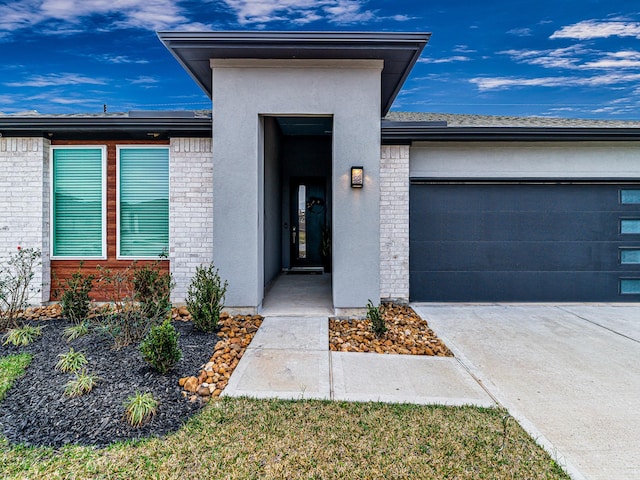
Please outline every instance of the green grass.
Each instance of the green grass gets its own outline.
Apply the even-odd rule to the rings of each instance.
[[[0,357],[0,401],[3,400],[7,392],[11,387],[14,381],[23,375],[32,358],[30,354],[24,353],[20,354]]]
[[[108,479],[152,478],[165,479],[200,478],[249,479],[253,478],[280,479],[336,478],[463,479],[568,479],[555,462],[511,419],[504,421],[506,412],[500,409],[311,401],[223,399],[211,403],[202,413],[192,418],[180,431],[165,438],[119,444],[100,450],[82,447],[68,447],[61,449],[15,447],[0,441],[0,478],[101,478]]]
[[[35,327],[28,325],[26,325],[20,328],[15,328],[8,330],[4,337],[4,341],[3,345],[11,344],[15,346],[26,346],[33,342],[36,338],[42,334],[42,327]]]
[[[132,426],[137,427],[150,420],[157,412],[158,403],[154,398],[152,394],[148,392],[146,393],[136,392],[135,395],[129,396],[124,405],[125,409],[125,416],[127,420]]]
[[[82,352],[76,352],[73,348],[69,348],[71,349],[66,353],[58,355],[59,359],[55,366],[55,369],[64,372],[75,372],[86,366],[88,362],[85,356]]]
[[[84,368],[78,372],[76,372],[74,378],[65,385],[64,395],[68,397],[78,397],[91,392],[97,383],[98,379],[97,375],[89,374]]]

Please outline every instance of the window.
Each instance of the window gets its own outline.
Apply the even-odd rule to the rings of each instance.
[[[56,146],[51,148],[52,154],[51,187],[51,233],[53,258],[106,259],[105,184],[105,147],[60,147]]]
[[[634,248],[622,247],[620,250],[620,264],[640,264],[640,249]]]
[[[117,148],[118,155],[117,190],[118,201],[117,216],[118,235],[117,258],[134,259],[157,258],[168,250],[169,222],[169,149],[165,147],[122,147]]]
[[[640,234],[640,219],[620,219],[620,234]]]
[[[620,189],[620,204],[640,204],[640,189]]]
[[[626,279],[620,279],[620,294],[640,294],[640,279],[628,278]]]

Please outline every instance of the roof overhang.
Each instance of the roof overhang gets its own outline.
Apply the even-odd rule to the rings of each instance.
[[[381,124],[381,132],[382,142],[386,144],[410,144],[414,142],[425,141],[553,141],[640,141],[640,128],[582,127],[481,127],[477,126],[465,127],[456,127],[439,124],[435,122],[400,122],[383,120]]]
[[[225,32],[158,32],[158,37],[172,54],[210,98],[212,94],[212,77],[209,59],[360,59],[383,60],[381,98],[382,116],[386,115],[410,72],[430,38],[431,33],[384,33],[350,32]]]
[[[163,139],[174,137],[207,137],[211,136],[212,123],[210,118],[167,118],[103,117],[27,116],[23,117],[15,116],[0,117],[0,135],[15,136],[40,137],[62,139]]]

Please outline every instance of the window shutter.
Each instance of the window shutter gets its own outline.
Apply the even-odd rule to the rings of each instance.
[[[157,257],[168,250],[169,224],[169,148],[119,148],[119,232],[120,238],[119,255],[123,257]]]
[[[99,148],[54,148],[53,153],[53,208],[53,255],[60,257],[103,257],[103,150]]]

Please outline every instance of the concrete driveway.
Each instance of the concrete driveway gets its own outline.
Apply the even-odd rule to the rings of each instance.
[[[640,306],[619,304],[501,305],[466,305],[418,304],[413,307],[444,340],[458,358],[498,401],[577,479],[640,479]]]

